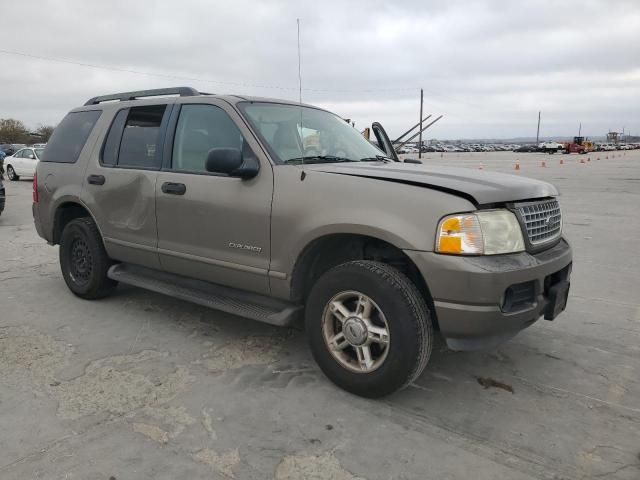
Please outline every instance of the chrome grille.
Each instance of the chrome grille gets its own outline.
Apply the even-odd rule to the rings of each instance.
[[[562,219],[560,207],[557,200],[545,200],[545,201],[516,205],[516,207],[526,228],[529,240],[532,245],[539,245],[556,239],[561,235],[562,229]]]

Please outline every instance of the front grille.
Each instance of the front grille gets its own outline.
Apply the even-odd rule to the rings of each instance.
[[[537,202],[518,205],[515,206],[525,226],[529,240],[532,245],[538,245],[546,243],[556,239],[561,235],[562,227],[562,220],[561,211],[557,200],[546,200]]]

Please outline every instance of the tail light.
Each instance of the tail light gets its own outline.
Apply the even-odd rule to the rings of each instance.
[[[34,203],[38,203],[39,200],[38,195],[38,189],[37,174],[34,174],[32,188],[33,186],[33,195],[32,193],[33,201]]]

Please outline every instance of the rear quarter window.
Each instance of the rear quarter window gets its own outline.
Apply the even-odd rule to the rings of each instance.
[[[59,163],[75,163],[77,160],[89,136],[102,112],[98,110],[78,112],[70,112],[60,123],[55,129],[46,147],[41,161]]]

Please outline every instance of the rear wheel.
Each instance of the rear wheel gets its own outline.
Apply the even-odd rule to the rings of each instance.
[[[109,295],[117,283],[107,277],[107,272],[112,263],[107,255],[100,235],[94,221],[90,218],[86,217],[72,220],[65,227],[61,235],[59,255],[62,274],[70,290],[77,296],[87,299],[96,299]]]
[[[359,260],[340,265],[327,272],[317,281],[309,295],[305,312],[307,334],[314,358],[329,379],[342,388],[355,394],[367,397],[380,397],[405,387],[420,375],[427,363],[433,343],[433,330],[428,308],[422,296],[413,283],[399,271],[383,263]]]
[[[7,175],[10,181],[18,181],[20,177],[16,174],[14,168],[10,165],[8,165],[7,168]]]

